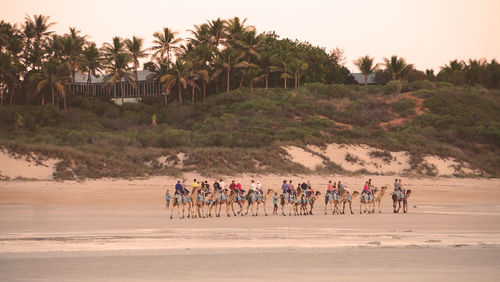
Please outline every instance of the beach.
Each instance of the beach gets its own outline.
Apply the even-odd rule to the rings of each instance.
[[[172,190],[177,178],[153,177],[146,179],[112,179],[56,182],[50,181],[26,181],[0,182],[0,271],[4,281],[71,281],[92,280],[96,281],[167,280],[206,281],[249,280],[296,280],[300,279],[323,280],[365,280],[390,281],[402,280],[409,281],[468,281],[479,278],[485,281],[498,281],[500,274],[500,180],[473,178],[403,178],[406,188],[412,190],[407,214],[393,214],[391,197],[393,176],[340,176],[296,175],[286,177],[296,183],[309,180],[317,191],[325,192],[328,180],[345,182],[352,191],[360,191],[365,179],[372,178],[376,186],[389,185],[388,191],[382,199],[382,213],[360,214],[358,197],[353,202],[353,214],[332,215],[330,210],[325,216],[323,197],[316,204],[312,216],[288,216],[272,215],[272,203],[267,203],[268,217],[261,208],[258,216],[227,216],[223,211],[220,217],[189,219],[169,219],[170,210],[165,209],[165,189]],[[253,179],[261,179],[265,189],[278,190],[285,176],[269,175],[265,176],[243,175],[237,178],[245,186]],[[200,178],[194,174],[186,174],[185,179]],[[226,184],[234,178],[226,177]]]

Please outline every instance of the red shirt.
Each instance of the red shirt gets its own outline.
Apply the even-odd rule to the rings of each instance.
[[[236,186],[238,189],[239,190],[241,191],[242,190],[242,186],[241,183],[238,183]]]
[[[231,183],[229,187],[231,189],[229,190],[236,191],[236,185],[233,181],[233,183]]]

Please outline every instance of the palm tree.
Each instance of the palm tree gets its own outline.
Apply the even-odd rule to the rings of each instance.
[[[234,44],[237,37],[241,35],[244,32],[248,30],[248,28],[245,24],[247,20],[246,18],[242,20],[241,21],[239,17],[235,17],[233,18],[228,20],[226,26],[227,33],[226,34],[226,46],[230,46]]]
[[[226,92],[229,92],[230,88],[230,79],[231,71],[233,68],[237,68],[238,66],[236,65],[243,56],[242,52],[236,49],[232,48],[227,48],[222,51],[218,53],[215,59],[216,64],[220,65],[222,68],[226,69],[227,73],[227,81]]]
[[[283,78],[284,82],[284,87],[286,90],[287,86],[287,79],[291,79],[293,76],[290,72],[290,66],[292,63],[291,57],[289,53],[280,53],[282,54],[277,54],[277,59],[278,63],[277,70],[278,70],[282,73],[279,78]]]
[[[449,64],[446,64],[440,68],[440,71],[437,76],[439,80],[443,80],[451,83],[455,85],[461,85],[466,82],[465,72],[465,62],[461,61],[455,59],[450,61]]]
[[[102,74],[102,69],[103,67],[101,55],[99,50],[96,46],[96,44],[92,42],[83,50],[82,55],[82,69],[87,72],[87,85],[90,85],[92,78],[92,76],[96,76],[98,72]]]
[[[132,60],[131,56],[128,53],[122,52],[116,54],[108,61],[108,65],[106,66],[108,73],[105,77],[103,83],[108,85],[109,91],[110,91],[117,81],[120,86],[121,97],[122,105],[124,104],[124,89],[123,82],[124,78],[132,87],[136,87],[134,76],[129,72],[132,69],[129,65]]]
[[[112,59],[117,54],[125,52],[125,48],[126,48],[124,41],[119,37],[114,37],[112,38],[112,42],[110,43],[104,43],[101,51],[103,55],[104,59],[108,60],[108,61]]]
[[[262,71],[264,76],[265,82],[265,87],[266,91],[268,89],[268,85],[269,77],[271,73],[276,71],[280,68],[276,67],[277,61],[277,57],[276,55],[271,53],[272,52],[263,52],[260,57],[259,62],[258,60],[258,65]]]
[[[43,47],[47,38],[54,31],[49,31],[49,28],[55,24],[54,22],[49,22],[50,17],[41,15],[34,15],[32,18],[27,15],[25,17],[25,22],[22,26],[22,33],[25,40],[25,50],[24,55],[28,65],[32,69],[37,69],[41,66],[42,60],[44,56]]]
[[[360,57],[352,62],[354,63],[354,64],[364,76],[365,80],[365,85],[367,85],[368,81],[368,76],[373,73],[377,70],[379,65],[378,64],[374,64],[374,58],[370,57],[367,55],[363,56],[365,57]]]
[[[52,103],[55,104],[55,98],[56,94],[60,95],[63,99],[64,103],[64,111],[68,110],[67,109],[66,102],[66,95],[65,88],[62,81],[68,77],[68,71],[64,63],[63,63],[56,58],[50,58],[47,62],[43,64],[41,70],[32,74],[29,80],[36,81],[36,88],[35,93],[38,94],[43,90],[49,88],[52,96]],[[42,93],[42,105],[45,104],[45,98]]]
[[[190,68],[189,64],[185,63],[182,59],[177,59],[175,63],[173,64],[171,69],[168,74],[163,75],[160,79],[161,84],[162,83],[165,90],[165,104],[167,104],[167,96],[170,92],[173,86],[177,85],[178,89],[178,93],[179,103],[183,106],[182,89],[186,88],[188,84],[196,88],[194,81],[190,79],[191,73],[189,68]]]
[[[183,39],[176,37],[177,33],[172,31],[167,27],[163,27],[163,32],[155,32],[152,36],[156,39],[152,42],[157,45],[154,45],[150,50],[154,50],[153,57],[162,59],[166,54],[167,62],[169,65],[171,61],[170,53],[179,49],[178,45]]]
[[[208,24],[204,23],[205,24],[198,25],[194,25],[194,30],[189,30],[189,31],[193,36],[193,38],[189,38],[188,41],[192,44],[196,46],[206,44],[210,44],[213,42],[211,41],[212,37],[210,31],[210,27]]]
[[[307,70],[309,66],[308,65],[305,61],[298,59],[294,59],[290,64],[290,71],[291,73],[294,77],[294,85],[296,90],[299,85],[300,85],[300,79]]]
[[[13,93],[15,88],[17,88],[21,86],[18,76],[19,71],[18,66],[10,55],[2,52],[0,52],[0,106],[3,106],[5,96],[9,94],[11,98],[10,100],[12,105],[12,99]]]
[[[390,72],[393,80],[398,81],[402,80],[409,71],[413,68],[413,64],[407,64],[405,59],[403,58],[399,58],[396,56],[391,56],[391,59],[385,58],[384,59],[386,70]]]
[[[226,29],[227,29],[226,25],[226,21],[222,20],[219,17],[218,19],[209,21],[208,23],[209,33],[211,37],[211,43],[214,48],[214,50],[218,50],[220,44],[222,39],[226,36]]]
[[[75,85],[75,77],[77,70],[81,70],[81,67],[83,62],[82,53],[85,42],[83,38],[78,36],[74,29],[72,30],[70,29],[71,34],[66,34],[65,36],[59,37],[60,48],[61,48],[59,56],[68,69],[71,75],[71,79],[72,85]]]
[[[133,63],[133,70],[136,81],[137,83],[138,79],[138,72],[137,70],[140,64],[138,59],[144,58],[148,56],[147,50],[143,48],[143,39],[139,37],[133,36],[132,39],[126,39],[125,43],[127,50],[131,56]],[[137,92],[137,96],[139,96],[138,89],[136,88]]]

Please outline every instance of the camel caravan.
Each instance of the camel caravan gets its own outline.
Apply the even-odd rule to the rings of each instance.
[[[248,191],[243,190],[241,183],[233,180],[228,188],[222,179],[214,181],[212,190],[208,181],[200,182],[194,179],[191,192],[187,188],[186,181],[177,181],[174,194],[171,198],[170,190],[166,191],[166,208],[170,210],[170,218],[173,219],[175,209],[178,218],[197,218],[220,217],[224,205],[226,217],[248,215],[249,211],[254,216],[259,216],[259,208],[263,209],[265,216],[268,216],[266,201],[273,200],[273,214],[277,215],[279,210],[283,216],[313,215],[314,204],[321,197],[322,193],[313,189],[309,181],[300,183],[296,187],[292,181],[283,181],[280,193],[272,189],[264,190],[260,181],[251,180]],[[375,213],[376,207],[381,214],[381,201],[388,186],[375,187],[370,178],[366,183],[361,193],[357,191],[350,192],[346,184],[341,182],[335,183],[329,182],[324,198],[325,205],[324,210],[325,216],[329,211],[333,214],[345,214],[346,206],[353,215],[352,203],[359,196],[360,213]],[[399,213],[402,204],[404,214],[408,211],[407,201],[412,191],[404,189],[401,180],[395,179],[394,190],[392,194],[394,213]]]

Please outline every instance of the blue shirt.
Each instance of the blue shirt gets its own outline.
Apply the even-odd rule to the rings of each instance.
[[[277,205],[277,198],[279,198],[275,195],[273,195],[273,204],[276,205]]]
[[[175,187],[175,190],[181,194],[184,194],[184,190],[182,185],[179,183],[177,183]]]
[[[284,183],[283,182],[282,189],[284,191],[288,191],[289,189],[289,188],[288,184]]]

